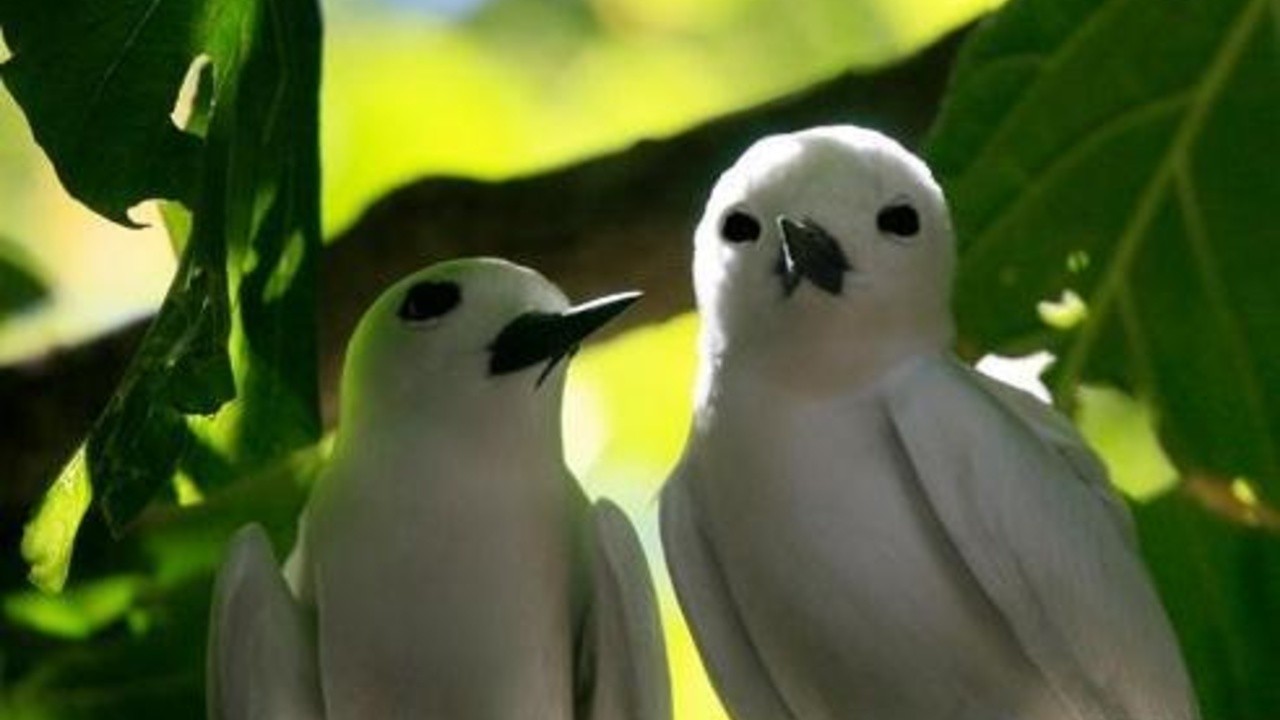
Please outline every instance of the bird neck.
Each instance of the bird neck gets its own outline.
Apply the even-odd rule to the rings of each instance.
[[[503,382],[469,388],[445,387],[434,393],[418,391],[411,395],[354,401],[344,406],[335,453],[346,456],[374,454],[384,458],[444,455],[460,458],[468,456],[500,455],[517,462],[562,464],[561,411],[561,387],[550,385],[563,381],[552,377],[544,387],[537,387],[531,382]]]
[[[946,352],[953,341],[954,329],[949,317],[927,325],[857,327],[848,323],[842,324],[838,332],[811,332],[812,328],[795,328],[796,337],[749,337],[726,343],[722,334],[703,331],[696,393],[699,405],[706,405],[711,398],[724,391],[736,392],[761,384],[793,394],[823,396],[857,391],[871,385],[901,363],[915,357]]]

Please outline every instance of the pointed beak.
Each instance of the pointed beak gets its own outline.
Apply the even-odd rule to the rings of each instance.
[[[838,295],[842,293],[844,274],[853,269],[838,241],[819,225],[809,220],[796,221],[786,216],[779,216],[777,221],[782,237],[782,250],[777,266],[785,295],[789,297],[803,279],[807,279],[817,287],[832,295]]]
[[[513,373],[542,362],[547,363],[537,381],[539,386],[562,359],[574,353],[583,340],[622,312],[640,298],[642,293],[634,291],[619,293],[590,301],[557,313],[531,311],[520,315],[504,327],[490,346],[490,375],[499,375]]]

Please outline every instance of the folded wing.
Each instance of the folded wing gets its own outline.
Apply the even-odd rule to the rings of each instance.
[[[1124,510],[1106,486],[1105,470],[1074,432],[1064,429],[1065,419],[1050,419],[1018,398],[997,390],[968,367],[948,357],[922,360],[896,379],[888,393],[888,411],[923,492],[951,540],[988,597],[1007,620],[1027,654],[1080,717],[1092,720],[1190,720],[1198,715],[1172,630],[1140,559]]]
[[[215,584],[208,650],[207,704],[209,720],[320,720],[324,717],[316,667],[316,657],[304,614],[295,602],[279,570],[267,536],[260,526],[252,524],[236,532]]]
[[[667,482],[663,491],[661,509],[662,539],[669,570],[683,610],[713,686],[732,717],[742,720],[788,720],[793,717],[775,686],[747,633],[713,552],[700,531],[696,521],[696,510],[683,466]]]
[[[643,552],[632,526],[622,511],[610,502],[601,500],[591,508],[589,534],[592,590],[583,651],[588,656],[580,663],[591,676],[590,693],[584,718],[591,720],[671,720],[671,700],[661,624],[653,586]]]

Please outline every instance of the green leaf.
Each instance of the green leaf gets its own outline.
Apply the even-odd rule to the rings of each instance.
[[[135,576],[117,575],[87,583],[60,595],[51,595],[31,590],[13,593],[4,597],[0,605],[6,619],[15,625],[27,627],[45,634],[67,639],[83,640],[120,620],[135,602],[142,585],[141,579]]]
[[[212,576],[207,574],[187,582],[165,595],[162,602],[144,603],[132,610],[127,617],[129,627],[95,638],[94,642],[63,642],[50,646],[33,669],[7,681],[0,691],[0,716],[17,720],[87,720],[105,718],[198,718],[203,716],[204,650]]]
[[[1181,495],[1170,495],[1149,505],[1139,505],[1134,509],[1142,546],[1183,648],[1206,720],[1258,720],[1280,716],[1280,652],[1280,613],[1280,536],[1227,522],[1208,514]]]
[[[11,592],[0,600],[0,614],[11,624],[0,629],[4,634],[5,682],[0,687],[0,718],[191,718],[202,714],[205,639],[213,578],[234,532],[250,520],[263,524],[282,559],[295,538],[297,521],[307,490],[325,464],[331,447],[331,438],[288,455],[205,496],[202,502],[188,508],[152,506],[137,522],[133,532],[123,541],[93,548],[98,567],[96,577],[81,578],[58,597],[29,592]],[[92,642],[74,641],[88,635]]]
[[[83,469],[112,530],[119,534],[180,469],[202,485],[224,482],[314,441],[318,434],[314,333],[314,264],[319,245],[318,207],[317,106],[320,41],[319,15],[314,0],[210,0],[201,6],[212,20],[201,26],[205,45],[220,48],[213,61],[214,88],[190,228],[174,283],[118,388],[85,444]],[[75,525],[61,521],[67,514],[58,503],[46,502],[28,528],[24,541],[27,560],[33,563],[33,579],[55,589],[65,577]],[[43,56],[32,34],[17,51]],[[52,32],[36,39],[48,43],[67,39]],[[73,463],[63,476],[80,471]]]
[[[138,530],[132,537],[146,558],[146,566],[158,584],[170,587],[202,574],[211,575],[221,564],[228,541],[235,532],[249,522],[256,522],[267,531],[283,559],[296,538],[296,524],[310,487],[327,462],[331,438],[290,454],[209,494],[200,502],[189,507],[163,507],[147,513],[138,522]]]
[[[143,200],[159,197],[195,202],[199,189],[202,148],[199,139],[178,129],[170,117],[189,66],[203,53],[219,68],[228,67],[240,41],[233,33],[252,4],[230,0],[203,3],[186,0],[75,0],[53,4],[37,0],[8,0],[0,6],[0,28],[13,55],[0,69],[0,76],[27,116],[36,139],[45,150],[67,191],[97,212],[121,224],[133,226],[127,210]]]
[[[962,337],[979,349],[1009,351],[1046,344],[1061,358],[1052,375],[1055,395],[1068,402],[1081,380],[1118,386],[1151,403],[1169,456],[1184,474],[1253,478],[1272,499],[1280,498],[1280,284],[1273,279],[1280,240],[1275,201],[1280,197],[1280,131],[1280,51],[1273,0],[1015,0],[974,35],[957,64],[950,96],[928,144],[928,154],[953,203],[962,256],[955,298]],[[1065,296],[1083,299],[1086,319],[1064,330],[1043,324],[1036,305]]]
[[[43,300],[47,295],[47,290],[44,285],[30,269],[29,262],[24,258],[17,244],[0,237],[0,321],[11,314],[26,310]]]
[[[86,464],[91,484],[98,488],[99,502],[111,526],[118,532],[143,508],[153,495],[176,471],[194,440],[187,423],[187,415],[215,413],[236,391],[225,347],[229,332],[225,292],[225,270],[197,258],[201,250],[217,247],[212,243],[193,243],[185,255],[161,312],[146,333],[125,376],[87,439]]]
[[[213,70],[220,76],[210,120],[201,196],[194,208],[191,232],[174,287],[121,388],[88,442],[90,476],[108,483],[101,491],[104,510],[115,529],[125,526],[181,465],[200,481],[222,481],[315,440],[318,430],[313,331],[314,263],[319,243],[318,217],[317,94],[319,58],[319,18],[312,0],[262,0],[248,3],[239,34],[248,40],[229,66]],[[236,401],[222,406],[234,389]]]
[[[55,482],[46,492],[40,506],[31,522],[26,526],[21,547],[22,556],[30,565],[29,577],[33,584],[48,592],[61,590],[66,580],[75,538],[92,498],[92,488],[84,463],[84,450],[80,448]]]
[[[1159,445],[1148,407],[1115,389],[1081,386],[1076,395],[1076,421],[1082,434],[1107,465],[1112,482],[1129,496],[1140,500],[1154,498],[1170,490],[1177,483],[1177,474]]]

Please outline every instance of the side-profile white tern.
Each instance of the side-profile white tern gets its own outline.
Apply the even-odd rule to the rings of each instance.
[[[1067,420],[1034,398],[980,375],[950,354],[954,330],[948,302],[956,250],[944,195],[923,163],[881,133],[839,125],[762,139],[718,180],[696,232],[694,277],[702,324],[694,422],[682,459],[662,495],[662,539],[675,586],[712,680],[732,717],[742,720],[1190,720],[1198,712],[1170,625],[1140,559],[1125,507],[1111,489],[1104,469]]]
[[[633,529],[620,510],[604,500],[591,505],[563,461],[560,422],[564,360],[585,337],[631,304],[638,293],[619,294],[570,308],[559,289],[532,271],[499,260],[469,259],[435,265],[394,284],[364,315],[349,346],[343,375],[340,422],[332,457],[312,492],[284,578],[262,530],[253,525],[236,535],[217,583],[210,640],[208,692],[210,717],[219,720],[393,720],[669,720],[671,702],[659,618],[645,559]]]

